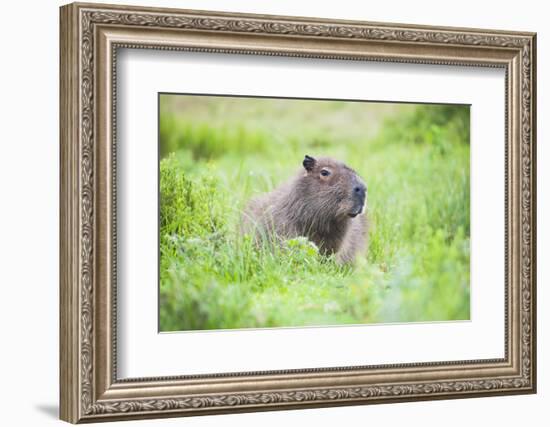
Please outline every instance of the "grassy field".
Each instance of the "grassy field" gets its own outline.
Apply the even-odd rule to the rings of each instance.
[[[470,317],[469,107],[342,102],[201,97],[162,95],[160,99],[160,331],[394,322],[460,320]],[[299,170],[304,154],[335,157],[356,169],[368,185],[369,246],[367,251],[353,267],[343,267],[319,255],[315,247],[302,238],[291,240],[286,246],[271,250],[254,245],[249,236],[240,236],[238,228],[242,208],[252,196],[271,190]]]

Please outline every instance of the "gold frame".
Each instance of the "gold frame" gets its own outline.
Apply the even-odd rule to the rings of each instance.
[[[536,269],[535,97],[536,35],[532,33],[314,19],[91,4],[72,4],[61,7],[60,136],[61,140],[60,265],[60,417],[72,423],[83,422],[297,408],[528,393],[536,391],[535,289]],[[116,229],[115,144],[116,52],[121,47],[361,60],[500,67],[506,70],[506,162],[505,257],[506,261],[505,354],[504,359],[260,372],[166,378],[116,379]]]

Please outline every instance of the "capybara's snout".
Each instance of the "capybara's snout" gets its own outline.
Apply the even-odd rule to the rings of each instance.
[[[358,183],[354,186],[353,190],[353,194],[355,198],[363,201],[364,202],[366,195],[366,187],[363,183]]]
[[[365,205],[367,188],[364,184],[360,182],[356,182],[352,189],[352,193],[353,207],[348,216],[354,217],[362,213]]]

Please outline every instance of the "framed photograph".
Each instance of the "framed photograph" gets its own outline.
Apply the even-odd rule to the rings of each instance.
[[[60,418],[71,423],[527,393],[536,392],[536,147],[535,140],[536,38],[534,33],[421,26],[89,4],[70,4],[61,8],[60,132],[61,142]]]

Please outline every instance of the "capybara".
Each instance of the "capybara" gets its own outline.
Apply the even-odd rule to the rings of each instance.
[[[367,187],[355,171],[339,161],[326,157],[316,159],[306,155],[303,161],[303,168],[296,176],[272,191],[251,200],[244,214],[243,222],[245,226],[245,231],[253,231],[257,238],[267,237],[285,240],[304,235],[319,248],[320,253],[327,255],[335,254],[337,260],[341,263],[352,263],[355,257],[365,249],[367,236],[367,220],[365,215]]]

